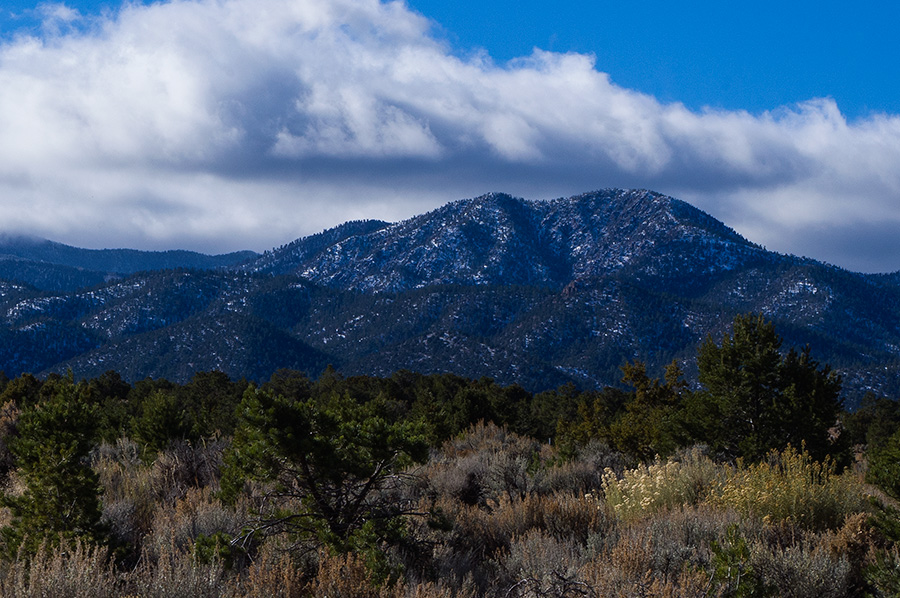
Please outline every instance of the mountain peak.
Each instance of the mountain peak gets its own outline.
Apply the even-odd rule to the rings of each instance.
[[[677,266],[681,276],[698,273],[689,263],[674,263],[675,256],[682,256],[687,243],[702,247],[708,260],[703,262],[705,270],[727,269],[761,250],[709,215],[681,201],[647,190],[606,189],[571,197],[548,200],[528,200],[497,192],[452,202],[433,211],[390,225],[380,222],[349,223],[318,235],[301,239],[248,265],[248,270],[298,274],[311,281],[337,288],[367,292],[396,292],[439,284],[484,285],[526,285],[561,289],[574,279],[604,275],[638,263],[644,274],[659,275]]]

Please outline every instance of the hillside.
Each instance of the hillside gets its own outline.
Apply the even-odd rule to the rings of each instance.
[[[130,249],[105,249],[99,250],[83,249],[38,238],[0,234],[0,278],[22,282],[43,290],[54,291],[73,291],[86,286],[92,286],[112,276],[121,276],[143,271],[184,268],[197,269],[211,269],[234,266],[244,261],[257,257],[256,252],[244,251],[218,255],[209,255],[183,250],[159,251],[141,251]]]
[[[398,292],[439,284],[540,286],[560,289],[575,280],[611,275],[624,270],[664,276],[677,272],[677,277],[697,278],[767,259],[768,254],[706,214],[679,200],[646,191],[607,190],[553,201],[528,201],[497,193],[452,203],[434,211],[394,225],[372,224],[372,230],[359,229],[355,234],[336,235],[330,244],[322,244],[319,236],[309,237],[243,266],[246,271],[292,273],[317,283],[336,288],[369,292]]]
[[[862,275],[810,260],[767,252],[703,212],[678,200],[648,191],[609,190],[549,201],[527,201],[498,193],[460,201],[400,223],[352,222],[300,240],[226,270],[145,272],[71,292],[41,292],[21,284],[0,285],[1,322],[0,369],[8,373],[74,370],[80,376],[94,376],[108,369],[120,370],[133,380],[149,375],[185,381],[193,370],[219,369],[235,377],[265,378],[280,366],[317,373],[329,362],[346,373],[387,374],[400,369],[487,377],[541,391],[570,381],[584,388],[618,383],[624,361],[642,358],[655,373],[674,358],[692,375],[695,348],[709,334],[720,337],[736,314],[758,310],[774,320],[787,345],[810,345],[816,358],[842,371],[851,405],[868,390],[893,396],[900,393],[900,289],[893,275]]]

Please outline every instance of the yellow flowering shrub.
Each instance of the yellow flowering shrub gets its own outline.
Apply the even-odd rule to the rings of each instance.
[[[620,479],[611,469],[606,469],[603,476],[602,486],[606,500],[613,512],[622,520],[634,520],[664,509],[695,504],[703,500],[717,476],[717,466],[697,448],[684,453],[681,458],[676,457],[663,461],[657,458],[656,462],[625,471]]]
[[[836,529],[842,525],[846,516],[866,510],[867,503],[860,490],[859,481],[850,473],[837,474],[834,462],[828,459],[821,463],[813,460],[805,450],[799,451],[789,446],[783,452],[771,451],[767,460],[747,467],[741,462],[726,473],[721,482],[714,487],[710,495],[710,502],[716,505],[734,509],[743,514],[757,516],[768,522],[777,523],[785,520],[810,530]]]

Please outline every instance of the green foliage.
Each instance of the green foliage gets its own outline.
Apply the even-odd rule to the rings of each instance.
[[[675,362],[667,365],[664,382],[648,377],[645,363],[637,361],[622,366],[623,382],[635,388],[630,395],[616,389],[608,388],[600,392],[584,393],[577,402],[569,398],[569,404],[576,404],[576,417],[567,419],[560,419],[557,429],[558,442],[565,448],[567,454],[574,454],[577,446],[583,446],[591,440],[599,440],[628,455],[646,461],[658,455],[669,455],[685,441],[680,414],[681,406],[689,392],[687,383],[681,379],[682,373]]]
[[[4,404],[11,402],[21,408],[32,405],[39,400],[43,383],[31,374],[24,374],[7,383],[0,396],[0,403]]]
[[[221,415],[225,431],[227,414],[202,413],[204,402],[231,401],[240,384],[216,373],[199,377],[190,389],[163,381],[141,381],[122,398],[123,384],[114,375],[76,385],[65,376],[16,386],[30,390],[24,410],[10,400],[0,411],[0,436],[16,444],[26,423],[31,443],[15,454],[19,470],[8,486],[23,500],[3,538],[22,544],[17,559],[0,560],[0,595],[355,596],[440,598],[486,596],[791,596],[795,598],[841,598],[897,595],[899,517],[888,499],[865,501],[859,475],[837,474],[834,464],[791,449],[769,454],[760,462],[738,466],[701,447],[627,468],[628,457],[603,445],[627,416],[641,423],[633,446],[654,451],[665,438],[679,439],[682,407],[691,404],[674,375],[659,383],[635,363],[625,372],[635,391],[579,391],[571,385],[543,395],[539,401],[517,387],[502,387],[490,381],[401,372],[389,378],[342,377],[333,370],[317,381],[296,372],[281,371],[261,389],[246,389],[232,424],[236,435],[196,442],[192,438]],[[59,443],[62,432],[80,421],[81,455],[88,449],[103,488],[104,514],[112,537],[129,544],[128,560],[115,562],[89,531],[57,532],[33,518],[26,526],[24,499],[47,501],[58,491],[45,484],[38,490],[29,485],[25,457]],[[135,421],[163,450],[142,462],[139,443],[123,438],[96,446],[86,418],[48,418],[50,406],[88,412],[97,426],[113,429],[100,412],[104,405],[117,405]],[[528,427],[528,413],[542,414],[532,430],[546,430],[555,417],[568,420],[559,426],[594,440],[565,455],[560,442],[522,435],[515,427]],[[468,424],[465,433],[428,448],[427,444],[470,417],[486,411],[513,424]],[[170,416],[182,441],[168,443]],[[68,502],[96,505],[95,492]],[[592,417],[571,418],[576,404]],[[44,548],[29,544],[36,529]],[[453,420],[455,404],[469,415]],[[34,432],[37,413],[43,413],[39,434]],[[222,481],[222,453],[230,449]],[[428,456],[425,466],[405,467]],[[874,446],[870,463],[880,467]]]
[[[876,450],[880,447],[892,436],[900,430],[900,401],[878,396],[870,392],[863,399],[859,409],[851,413],[845,413],[842,422],[850,443],[866,445],[868,450]]]
[[[489,378],[471,380],[447,374],[422,377],[415,385],[413,393],[411,411],[428,422],[431,428],[431,440],[434,445],[463,432],[471,425],[479,421],[491,421],[499,425],[512,425],[518,422],[527,425],[520,413],[527,410],[532,396],[516,385],[503,388]],[[391,396],[402,389],[390,388]]]
[[[880,487],[888,494],[894,498],[900,500],[900,430],[892,436],[880,447],[870,452],[869,457],[869,466],[866,476],[867,481]]]
[[[423,425],[399,417],[398,406],[383,398],[360,404],[348,395],[333,394],[328,398],[299,401],[251,388],[245,394],[240,407],[240,418],[232,448],[226,456],[226,471],[222,483],[224,499],[235,500],[247,479],[269,484],[267,494],[274,508],[260,515],[259,528],[313,538],[339,551],[348,551],[360,542],[390,541],[398,533],[397,519],[407,511],[407,506],[383,495],[405,482],[399,471],[405,464],[424,461],[428,449]]]
[[[190,438],[202,438],[219,435],[232,435],[235,424],[234,413],[248,385],[245,380],[234,382],[224,373],[219,371],[197,372],[190,381],[179,389],[178,396],[182,409],[186,412],[190,426],[189,434]]]
[[[732,335],[725,335],[720,346],[709,337],[700,348],[698,354],[699,380],[705,389],[696,395],[686,410],[686,418],[694,439],[709,443],[715,450],[753,460],[762,459],[770,449],[805,443],[814,458],[823,459],[831,450],[828,431],[836,424],[842,405],[840,397],[841,379],[826,365],[820,369],[819,364],[810,357],[808,349],[798,352],[792,349],[785,356],[780,352],[782,341],[772,324],[758,314],[735,317]]]
[[[681,379],[681,371],[673,361],[666,370],[664,383],[649,377],[646,372],[646,366],[639,361],[623,366],[623,382],[630,384],[635,390],[633,398],[625,404],[623,411],[610,427],[610,438],[612,446],[621,451],[644,460],[652,459],[656,455],[664,456],[670,454],[677,448],[679,441],[679,426],[677,420],[677,413],[684,395],[688,394],[687,383]]]
[[[210,535],[200,534],[193,543],[193,554],[197,562],[206,565],[221,563],[226,570],[233,569],[236,560],[244,556],[245,552],[240,544],[232,542],[233,538],[230,534],[220,531]]]
[[[0,479],[5,479],[14,468],[14,458],[9,448],[9,443],[16,435],[20,415],[20,411],[14,401],[9,401],[0,406]]]
[[[710,548],[713,556],[711,562],[714,570],[712,580],[714,585],[709,595],[727,598],[753,598],[771,596],[775,595],[774,588],[767,586],[755,570],[750,560],[750,552],[746,541],[738,532],[737,525],[731,525],[727,531],[725,541],[721,543],[716,541],[710,542]]]
[[[514,427],[518,433],[524,434],[543,441],[556,437],[558,423],[562,421],[573,421],[578,414],[578,407],[582,394],[573,384],[569,383],[555,390],[545,391],[534,395],[528,403],[528,409],[521,412],[519,420]]]
[[[893,544],[896,548],[900,549],[900,508],[885,503],[874,498],[871,499],[871,515],[869,521],[873,528],[877,530],[880,535]]]
[[[278,395],[295,400],[303,400],[308,399],[312,396],[313,382],[303,373],[287,369],[281,369],[272,374],[268,382],[264,383],[261,387],[263,391],[274,395]]]
[[[171,440],[187,438],[190,432],[190,424],[176,394],[162,390],[155,390],[142,402],[140,414],[131,421],[131,436],[143,446],[148,456],[153,455],[167,446]]]
[[[87,460],[97,434],[97,411],[84,400],[83,387],[76,387],[69,378],[54,382],[52,396],[22,411],[18,427],[18,435],[10,441],[10,449],[17,463],[19,475],[25,486],[25,492],[20,496],[5,496],[2,502],[12,510],[12,523],[0,531],[5,542],[7,555],[14,556],[20,549],[33,554],[43,542],[58,543],[61,538],[76,538],[100,544],[104,538],[104,527],[100,524],[101,512],[98,478]]]
[[[875,562],[868,567],[865,572],[866,580],[875,591],[868,595],[889,598],[895,598],[900,597],[900,549],[895,548],[892,552],[883,551],[876,555]]]
[[[101,439],[112,443],[123,434],[133,414],[128,398],[131,387],[116,371],[108,371],[98,377],[85,382],[86,387],[85,392],[90,402],[98,406],[98,433]]]
[[[623,391],[613,388],[607,388],[602,391],[583,393],[577,397],[576,408],[576,417],[569,419],[559,419],[556,434],[559,446],[563,449],[564,454],[571,457],[577,452],[578,447],[584,446],[594,439],[608,444],[610,440],[610,427],[616,415],[620,413],[626,403],[633,398]]]
[[[822,366],[810,356],[809,346],[798,352],[792,349],[783,357],[779,373],[783,388],[782,403],[775,406],[776,432],[770,437],[769,449],[783,447],[787,445],[803,446],[815,459],[822,460],[831,455],[836,458],[843,458],[842,453],[847,447],[832,440],[830,431],[839,421],[843,404],[841,396],[841,377],[834,372],[828,364]]]
[[[246,381],[233,382],[222,372],[198,372],[186,385],[176,385],[166,382],[143,381],[136,386],[131,398],[137,411],[130,423],[130,432],[133,438],[143,444],[149,455],[156,453],[175,440],[196,440],[233,433],[236,419],[234,413],[248,384]]]

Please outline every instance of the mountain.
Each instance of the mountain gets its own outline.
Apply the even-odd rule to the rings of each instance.
[[[528,201],[497,193],[452,203],[433,212],[393,225],[377,222],[352,234],[339,228],[330,243],[324,245],[320,236],[308,237],[242,266],[247,271],[267,273],[291,273],[329,287],[366,292],[400,292],[433,285],[466,284],[522,285],[561,288],[579,279],[608,276],[625,269],[650,273],[675,272],[684,279],[707,278],[710,274],[766,259],[769,254],[703,212],[679,200],[646,191],[610,190],[550,201]],[[701,260],[694,260],[698,251],[704,253]]]
[[[10,375],[22,372],[65,371],[70,368],[82,377],[93,377],[113,368],[132,381],[149,376],[187,380],[197,371],[221,370],[236,378],[264,379],[281,367],[319,372],[330,362],[324,354],[277,326],[245,309],[246,303],[264,299],[272,279],[225,272],[165,270],[142,273],[74,293],[58,294],[29,293],[24,286],[0,285],[0,313],[5,314],[4,328],[0,330],[0,369]]]
[[[536,391],[571,382],[584,388],[618,384],[624,362],[640,358],[657,374],[674,358],[694,380],[696,347],[710,334],[720,338],[736,314],[754,311],[773,319],[787,346],[810,346],[813,356],[842,372],[850,406],[868,391],[896,397],[900,382],[900,274],[860,275],[812,260],[768,252],[705,213],[681,201],[650,191],[607,190],[548,201],[528,201],[497,193],[458,202],[402,222],[356,221],[299,240],[228,268],[203,271],[146,271],[71,292],[42,292],[15,282],[0,283],[0,368],[8,374],[73,370],[80,376],[94,376],[113,368],[134,380],[149,375],[185,380],[196,370],[219,369],[234,377],[264,378],[281,366],[317,373],[329,362],[347,374],[387,374],[400,369],[488,377]]]
[[[102,282],[111,276],[127,275],[142,271],[183,268],[200,269],[213,269],[233,266],[259,256],[255,252],[245,251],[219,255],[207,255],[195,252],[179,250],[167,251],[141,251],[129,249],[109,249],[97,250],[83,249],[32,237],[0,234],[0,278],[22,282],[43,290],[54,291],[72,291]]]
[[[104,272],[85,270],[73,267],[36,261],[9,255],[0,255],[0,279],[27,284],[38,289],[49,291],[73,291],[77,289],[96,285],[106,281],[109,275]]]

